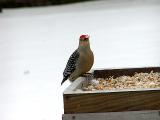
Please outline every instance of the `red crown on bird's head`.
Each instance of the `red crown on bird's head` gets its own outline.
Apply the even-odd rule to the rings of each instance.
[[[80,38],[81,39],[89,38],[89,35],[81,35]]]

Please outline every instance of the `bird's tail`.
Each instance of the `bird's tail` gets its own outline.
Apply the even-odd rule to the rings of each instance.
[[[64,78],[63,79],[61,83],[61,85],[68,79]]]

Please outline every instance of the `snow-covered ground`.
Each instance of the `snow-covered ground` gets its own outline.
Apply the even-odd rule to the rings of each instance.
[[[62,78],[62,73],[66,63],[70,55],[78,45],[78,39],[81,34],[89,34],[90,36],[91,48],[93,49],[95,56],[95,63],[93,68],[109,68],[130,67],[153,66],[160,66],[160,2],[157,0],[122,0],[121,3],[117,0],[102,0],[100,1],[87,2],[67,5],[34,8],[12,9],[4,9],[2,14],[0,12],[0,120],[60,120],[63,113],[63,98],[62,96],[63,90],[71,83],[67,82],[62,86],[60,86]]]

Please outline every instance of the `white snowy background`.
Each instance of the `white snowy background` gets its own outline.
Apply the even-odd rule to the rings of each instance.
[[[124,0],[120,1],[116,0],[101,0],[95,1],[57,6],[11,9],[3,9],[3,11],[0,15],[0,120],[60,120],[63,113],[63,90],[71,83],[67,82],[62,86],[60,86],[63,70],[70,55],[78,46],[78,39],[81,34],[90,34],[90,39],[91,47],[94,52],[95,58],[93,69],[100,68],[111,68],[132,67],[155,66],[160,66],[160,2],[157,0]]]

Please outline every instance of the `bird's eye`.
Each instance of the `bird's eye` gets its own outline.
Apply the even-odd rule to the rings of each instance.
[[[87,41],[88,39],[89,38],[85,38],[81,39],[81,41]]]
[[[84,41],[87,41],[88,39],[89,38],[85,38]]]

